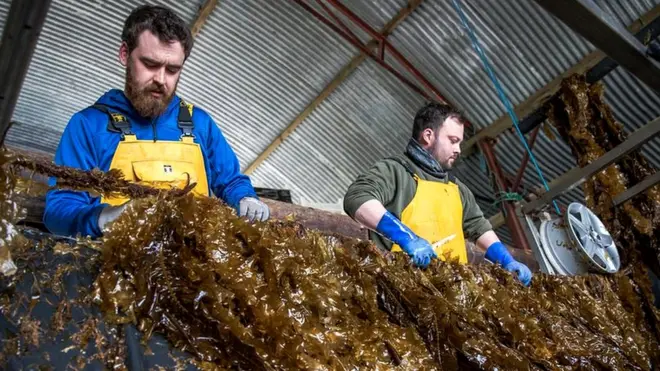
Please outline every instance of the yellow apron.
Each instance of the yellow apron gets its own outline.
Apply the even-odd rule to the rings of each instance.
[[[401,213],[401,222],[407,226],[417,235],[432,244],[441,242],[441,246],[434,247],[437,255],[442,261],[458,258],[459,263],[464,264],[468,263],[466,246],[463,231],[463,208],[458,185],[450,181],[446,183],[422,180],[408,166],[397,159],[411,174],[417,183],[416,192],[412,200]],[[402,251],[399,245],[394,244],[391,251]]]
[[[122,137],[112,158],[110,169],[117,169],[121,170],[126,180],[156,188],[166,189],[174,187],[183,188],[188,184],[197,183],[192,191],[198,195],[209,196],[207,176],[205,168],[204,158],[199,144],[194,142],[192,116],[193,106],[182,101],[179,109],[178,124],[183,133],[180,141],[168,141],[138,140],[131,130],[130,125],[124,116],[109,111],[105,106],[97,105],[93,106],[110,115],[109,131],[120,132]],[[100,203],[107,203],[114,206],[127,202],[129,198],[119,197],[107,198],[103,196]]]

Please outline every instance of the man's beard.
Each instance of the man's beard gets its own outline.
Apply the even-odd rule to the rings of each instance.
[[[451,170],[455,164],[457,160],[457,158],[451,157],[446,160],[442,162],[439,161],[440,164],[444,170]]]
[[[171,93],[167,94],[163,86],[155,84],[151,84],[141,89],[134,77],[131,65],[132,65],[130,60],[127,67],[125,86],[124,90],[125,94],[132,104],[134,108],[142,117],[149,118],[154,118],[164,113],[173,98],[176,91],[176,84]],[[152,92],[162,93],[162,97],[156,97],[152,96]]]

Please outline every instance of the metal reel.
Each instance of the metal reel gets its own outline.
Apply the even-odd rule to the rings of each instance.
[[[607,273],[614,273],[618,271],[620,267],[620,258],[613,239],[599,218],[590,210],[585,206],[579,203],[574,202],[569,205],[565,216],[565,220],[568,226],[568,232],[571,236],[572,240],[577,244],[585,259],[595,270]]]
[[[555,219],[543,221],[540,226],[540,248],[541,256],[549,269],[547,273],[572,276],[586,274],[589,269],[589,265],[584,262],[580,253],[568,233],[567,228],[559,217]]]
[[[540,226],[540,252],[543,259],[553,272],[562,275],[578,275],[585,274],[590,270],[602,273],[616,273],[620,267],[620,261],[617,249],[611,236],[598,217],[585,206],[579,203],[571,203],[568,208],[564,219],[558,218],[543,221]]]

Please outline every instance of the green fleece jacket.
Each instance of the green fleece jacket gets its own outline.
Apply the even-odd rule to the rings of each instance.
[[[354,218],[357,210],[362,204],[370,200],[375,199],[382,203],[386,209],[399,219],[404,209],[412,200],[416,192],[416,182],[403,165],[392,159],[384,159],[377,162],[369,169],[358,177],[349,187],[344,198],[344,209],[347,214]],[[482,212],[469,188],[457,179],[451,178],[459,187],[463,210],[463,229],[465,238],[475,242],[481,235],[493,228]],[[437,178],[424,171],[403,153],[399,155],[394,156],[408,164],[413,171],[422,179],[432,181],[449,182],[448,177],[442,178]],[[371,231],[369,237],[378,246],[386,250],[391,250],[392,242]]]

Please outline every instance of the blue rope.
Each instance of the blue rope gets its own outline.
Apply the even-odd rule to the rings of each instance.
[[[532,162],[543,184],[546,191],[548,191],[549,187],[539,166],[524,136],[519,127],[519,121],[515,113],[511,103],[506,96],[502,87],[496,77],[484,52],[481,47],[477,38],[474,32],[470,26],[460,4],[460,0],[453,0],[454,6],[471,40],[473,46],[475,50],[479,55],[485,69],[493,83],[496,89],[500,99],[508,112],[509,115],[521,141],[527,151]],[[558,215],[561,215],[560,209],[554,200],[552,202]]]

